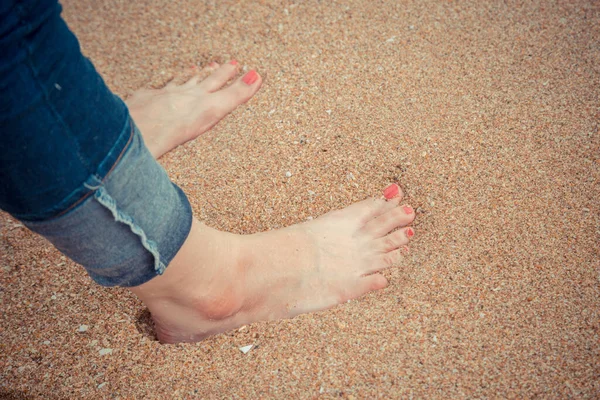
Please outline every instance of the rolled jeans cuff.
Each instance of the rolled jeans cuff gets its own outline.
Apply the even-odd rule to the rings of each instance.
[[[28,228],[46,238],[61,252],[84,267],[92,279],[100,285],[132,287],[142,284],[163,273],[186,239],[191,229],[192,213],[188,199],[180,188],[171,182],[166,172],[157,162],[147,149],[139,131],[131,121],[134,129],[129,143],[112,171],[102,180],[96,175],[90,176],[84,185],[92,191],[90,196],[75,207],[58,217],[43,221],[22,221]]]

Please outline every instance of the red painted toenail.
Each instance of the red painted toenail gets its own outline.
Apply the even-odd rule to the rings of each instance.
[[[258,79],[258,75],[255,70],[252,70],[248,72],[242,79],[243,82],[249,85],[252,85]]]
[[[390,199],[396,196],[399,192],[399,187],[395,184],[390,184],[385,190],[384,188],[383,194],[386,199]]]
[[[235,65],[234,66],[238,64],[238,61],[236,60],[232,60],[229,62],[231,65]]]
[[[413,209],[409,206],[405,205],[404,207],[403,205],[403,208],[406,214],[411,214],[413,213]]]
[[[410,228],[409,227],[406,231],[406,233],[409,238],[414,236],[414,231]]]

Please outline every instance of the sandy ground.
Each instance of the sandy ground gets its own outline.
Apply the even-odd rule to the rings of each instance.
[[[258,95],[203,137],[172,152],[161,161],[171,176],[187,193],[197,216],[213,227],[240,233],[272,229],[301,221],[378,193],[388,183],[398,181],[419,213],[411,253],[400,268],[387,271],[390,287],[331,310],[273,323],[259,323],[194,344],[163,346],[152,339],[143,305],[125,290],[100,288],[80,268],[5,214],[0,215],[1,351],[0,397],[33,399],[112,398],[478,398],[600,398],[600,132],[600,3],[593,1],[548,2],[544,1],[328,1],[119,1],[65,0],[65,18],[80,39],[83,49],[118,95],[126,96],[139,87],[163,85],[168,79],[189,74],[192,66],[235,58],[247,68],[257,68],[266,80]],[[256,345],[247,355],[238,347]]]

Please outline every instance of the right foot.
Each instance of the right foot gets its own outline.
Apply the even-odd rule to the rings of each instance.
[[[389,282],[378,272],[400,262],[413,231],[408,225],[414,220],[415,212],[408,206],[398,206],[402,195],[395,185],[391,190],[399,193],[390,200],[368,199],[341,210],[334,211],[314,220],[279,230],[243,236],[219,232],[194,220],[190,235],[163,275],[132,289],[151,310],[159,340],[168,343],[199,341],[208,336],[257,321],[291,318],[299,314],[326,309],[360,296],[370,291],[385,288]]]

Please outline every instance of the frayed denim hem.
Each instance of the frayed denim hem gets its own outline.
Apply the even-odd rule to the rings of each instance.
[[[98,202],[110,210],[116,222],[121,222],[129,226],[132,232],[139,236],[142,244],[154,257],[154,268],[159,275],[163,274],[166,267],[161,261],[160,255],[156,243],[152,240],[148,239],[146,235],[140,226],[136,225],[132,218],[128,215],[118,210],[116,202],[106,191],[102,186],[96,191],[94,196]]]
[[[109,175],[103,181],[93,174],[83,185],[94,193],[64,215],[44,221],[23,222],[27,227],[48,239],[60,251],[83,266],[94,281],[104,286],[138,286],[163,273],[185,241],[191,228],[192,216],[191,207],[184,193],[170,181],[165,171],[156,161],[146,148],[136,126],[131,143]]]

